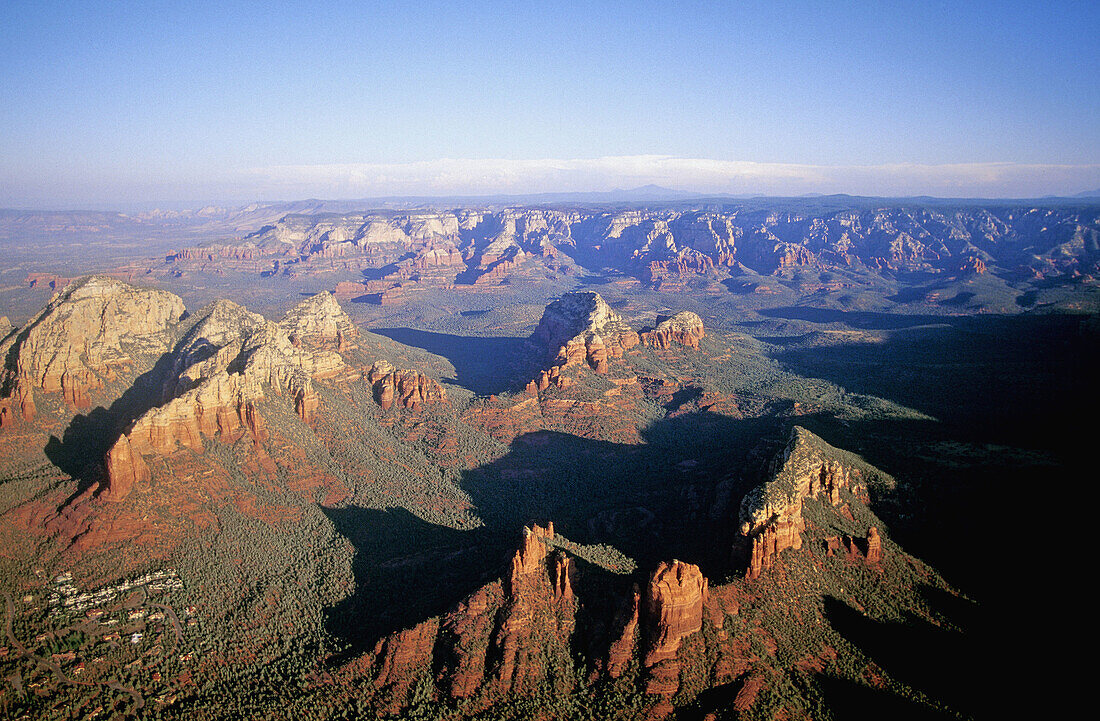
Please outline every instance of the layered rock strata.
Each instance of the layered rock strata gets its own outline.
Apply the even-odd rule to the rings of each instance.
[[[702,628],[703,608],[708,596],[708,583],[697,566],[676,560],[669,563],[661,563],[650,576],[646,596],[646,610],[650,631],[644,663],[648,667],[676,656],[683,638],[697,632]]]
[[[641,343],[648,346],[664,349],[671,348],[674,343],[684,346],[697,349],[701,339],[705,336],[705,332],[702,320],[697,314],[689,311],[684,311],[671,316],[658,316],[656,327],[640,334]]]
[[[860,497],[866,493],[861,471],[841,460],[837,451],[812,433],[796,426],[783,450],[772,463],[770,479],[750,492],[742,501],[740,512],[741,534],[751,540],[751,554],[745,578],[754,579],[774,564],[779,554],[788,548],[797,550],[802,547],[801,532],[806,528],[802,513],[804,499],[821,496],[834,506],[840,504],[840,489],[848,488]]]
[[[396,405],[411,410],[420,410],[424,405],[446,400],[445,390],[434,380],[415,370],[399,370],[386,361],[377,361],[367,374],[367,380],[371,385],[375,400],[383,410],[388,410]]]
[[[17,334],[12,334],[0,344],[0,357],[12,359],[0,375],[0,386],[5,397],[19,400],[8,404],[11,409],[18,405],[23,419],[30,420],[34,415],[34,390],[61,394],[70,407],[82,410],[91,406],[89,393],[116,379],[120,370],[132,366],[136,356],[161,355],[171,344],[171,330],[185,312],[182,300],[173,294],[162,291],[135,288],[112,278],[92,276],[72,282],[61,291]]]
[[[108,488],[105,498],[116,501],[126,497],[135,484],[149,481],[149,471],[141,455],[168,454],[182,447],[201,454],[204,440],[218,434],[233,435],[246,430],[261,440],[264,432],[256,405],[265,398],[265,391],[289,397],[300,419],[310,423],[319,403],[312,382],[314,377],[331,377],[345,366],[338,351],[305,347],[295,334],[322,339],[330,335],[335,344],[345,331],[351,334],[351,324],[330,298],[310,299],[290,313],[280,325],[229,301],[218,301],[209,308],[175,350],[171,371],[163,384],[163,402],[136,419],[107,454]],[[328,310],[307,321],[311,311]]]
[[[638,334],[594,291],[566,293],[560,300],[548,305],[532,337],[533,342],[546,350],[555,367],[586,364],[598,373],[607,373],[609,359],[621,357],[624,351],[636,346],[639,341]]]
[[[376,687],[389,689],[381,705],[394,713],[400,712],[417,669],[434,667],[433,681],[439,693],[457,699],[479,698],[485,702],[531,695],[555,682],[553,663],[569,664],[570,647],[592,643],[592,638],[573,639],[582,602],[576,595],[576,566],[572,557],[553,549],[556,539],[552,524],[524,528],[523,538],[502,579],[478,589],[448,613],[381,640],[368,657],[355,663],[358,672],[373,677]],[[656,567],[643,592],[636,587],[611,625],[612,635],[603,642],[601,672],[618,679],[631,667],[651,699],[650,717],[660,718],[672,711],[671,699],[680,686],[682,646],[708,623],[715,628],[716,645],[699,640],[716,677],[725,682],[742,671],[731,638],[722,629],[727,614],[737,614],[737,603],[725,596],[714,598],[698,566],[674,560]],[[396,667],[410,670],[404,681],[394,674]]]
[[[577,605],[573,592],[574,565],[572,559],[560,553],[552,553],[549,545],[554,539],[553,523],[544,528],[537,525],[524,529],[523,538],[505,577],[476,591],[443,616],[382,639],[361,665],[379,688],[395,683],[394,668],[420,668],[435,658],[443,665],[436,681],[451,698],[468,698],[481,694],[496,698],[534,694],[547,680],[550,670],[541,660],[549,654],[568,656]],[[390,694],[390,710],[397,713],[403,707],[405,687],[416,674],[407,674],[405,686]]]

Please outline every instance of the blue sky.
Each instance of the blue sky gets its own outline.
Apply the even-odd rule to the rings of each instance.
[[[1079,192],[1100,186],[1100,2],[806,2],[520,3],[516,2],[326,3],[59,3],[6,0],[0,6],[0,206],[68,207],[144,203],[243,202],[254,199],[609,189],[653,183],[708,192],[1023,195]]]

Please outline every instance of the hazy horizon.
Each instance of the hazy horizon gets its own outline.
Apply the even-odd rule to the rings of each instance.
[[[1100,30],[1100,8],[1091,3],[910,3],[819,7],[809,2],[679,5],[590,3],[581,8],[537,7],[519,11],[509,3],[422,3],[415,8],[331,3],[304,9],[276,2],[260,13],[245,3],[198,3],[185,9],[157,5],[90,3],[61,12],[32,3],[10,2],[0,8],[0,148],[0,208],[86,208],[217,205],[296,199],[602,192],[655,184],[675,191],[708,194],[795,196],[813,193],[892,197],[1032,198],[1074,195],[1100,188],[1100,50],[1086,40]]]

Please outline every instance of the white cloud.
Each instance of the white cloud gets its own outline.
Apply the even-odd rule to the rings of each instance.
[[[92,182],[85,176],[35,178],[0,170],[0,207],[62,207],[145,208],[160,205],[186,207],[209,204],[243,204],[254,200],[339,199],[418,195],[431,196],[607,191],[653,184],[680,191],[723,194],[798,195],[809,193],[847,193],[856,195],[1021,198],[1074,194],[1100,188],[1100,165],[1021,164],[1017,163],[922,164],[912,163],[854,166],[767,163],[648,155],[574,159],[444,159],[403,163],[361,163],[285,165],[210,173],[193,172],[140,177],[99,178]]]
[[[604,191],[654,184],[678,190],[721,193],[783,195],[814,192],[888,196],[907,195],[930,195],[952,197],[1032,197],[1050,194],[1069,194],[1100,187],[1100,165],[1050,165],[1006,163],[982,163],[933,165],[908,163],[868,166],[833,166],[716,160],[653,155],[577,159],[452,159],[384,164],[371,163],[274,166],[249,170],[235,180],[265,196],[338,198],[405,195],[469,195],[517,193]]]

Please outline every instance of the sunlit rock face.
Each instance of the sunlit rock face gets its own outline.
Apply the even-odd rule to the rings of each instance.
[[[134,287],[112,278],[92,276],[72,282],[52,298],[48,305],[17,334],[11,334],[0,346],[0,353],[7,359],[14,353],[14,360],[3,370],[0,385],[9,397],[19,397],[22,415],[28,420],[34,416],[33,390],[62,394],[71,408],[84,409],[90,407],[89,392],[115,379],[120,371],[134,365],[136,355],[153,355],[167,351],[172,338],[170,330],[185,312],[182,300],[171,293]]]
[[[684,311],[671,316],[658,316],[656,327],[652,330],[643,332],[640,336],[641,342],[645,345],[668,350],[674,343],[691,348],[698,348],[699,341],[705,336],[705,332],[702,320],[697,314],[689,311]]]
[[[751,539],[752,549],[746,577],[752,579],[759,577],[763,571],[773,565],[781,552],[787,549],[801,550],[803,541],[801,534],[805,529],[803,502],[806,498],[822,497],[834,507],[841,503],[840,490],[848,489],[861,499],[866,499],[866,486],[860,470],[842,461],[837,450],[809,431],[795,426],[782,453],[774,460],[771,478],[745,496],[740,507],[741,534]],[[872,529],[874,539],[878,539],[877,530]],[[877,557],[881,558],[880,543]]]
[[[556,367],[585,363],[598,373],[607,373],[608,359],[621,357],[623,352],[639,344],[638,334],[594,291],[566,293],[560,300],[548,305],[532,337],[534,342],[544,348]]]

